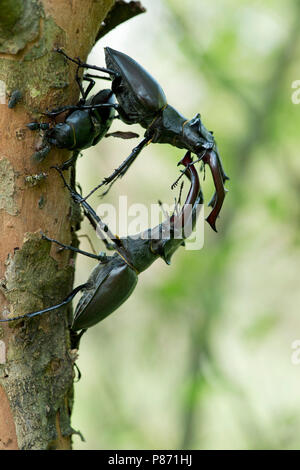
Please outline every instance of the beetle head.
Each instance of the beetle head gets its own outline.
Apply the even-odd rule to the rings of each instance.
[[[183,127],[183,138],[186,145],[191,151],[199,155],[204,150],[209,150],[214,148],[215,144],[214,138],[211,132],[207,130],[201,120],[200,114],[197,114],[195,117],[185,123]]]

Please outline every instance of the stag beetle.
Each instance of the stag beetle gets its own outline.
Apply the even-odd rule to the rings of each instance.
[[[53,126],[48,123],[42,123],[32,122],[26,125],[31,130],[40,130],[45,131],[43,137],[42,143],[40,147],[32,156],[35,161],[40,162],[47,156],[53,145],[59,148],[65,148],[74,151],[73,156],[62,165],[62,169],[66,169],[75,162],[80,151],[89,147],[96,145],[107,133],[115,116],[115,111],[114,107],[116,106],[114,93],[109,89],[104,89],[87,99],[89,94],[95,83],[92,75],[86,74],[83,79],[89,81],[88,88],[84,90],[79,78],[77,69],[76,74],[76,78],[82,97],[79,101],[75,110],[70,110],[64,121]]]
[[[210,166],[216,191],[209,204],[213,208],[206,220],[216,232],[216,219],[221,209],[225,196],[224,182],[228,179],[223,168],[212,132],[208,131],[202,122],[199,114],[189,121],[174,108],[168,104],[164,91],[157,81],[139,64],[129,56],[106,46],[105,55],[107,69],[82,62],[78,59],[71,58],[61,49],[56,50],[77,65],[77,70],[80,68],[97,70],[108,73],[112,81],[112,91],[116,97],[118,104],[111,104],[118,112],[118,118],[128,124],[138,123],[146,129],[143,140],[136,146],[125,160],[110,176],[106,178],[87,195],[86,199],[101,186],[114,183],[116,179],[123,176],[145,146],[150,143],[167,143],[173,146],[186,149],[196,154],[198,158],[194,163],[200,161]],[[91,110],[97,106],[80,104],[73,106],[67,106],[46,112],[47,116],[53,117],[67,110]],[[99,103],[98,107],[106,106]]]
[[[174,214],[153,229],[149,229],[136,235],[122,238],[113,235],[106,224],[105,225],[86,201],[68,185],[60,168],[56,167],[60,173],[75,202],[80,203],[93,221],[93,225],[106,234],[111,240],[115,254],[111,257],[102,252],[98,256],[61,243],[44,235],[42,237],[65,248],[95,258],[99,261],[86,283],[78,286],[60,303],[42,310],[7,319],[0,319],[1,322],[17,320],[23,318],[30,318],[57,309],[70,302],[79,291],[84,291],[76,307],[73,322],[70,327],[73,348],[78,346],[80,337],[84,331],[102,320],[112,313],[125,302],[132,293],[137,283],[138,275],[149,267],[156,259],[162,258],[168,265],[173,254],[191,233],[196,223],[199,212],[200,205],[203,201],[198,174],[194,166],[189,151],[179,163],[186,167],[186,176],[190,179],[191,185],[184,204],[179,214]],[[83,329],[81,333],[76,332]]]

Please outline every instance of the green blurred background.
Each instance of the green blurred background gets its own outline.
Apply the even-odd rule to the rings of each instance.
[[[300,419],[299,399],[300,367],[294,341],[300,338],[299,301],[299,215],[300,171],[299,150],[300,106],[292,102],[292,82],[300,78],[300,1],[200,0],[142,0],[148,12],[123,24],[100,41],[90,55],[89,62],[104,66],[103,46],[109,46],[127,53],[143,65],[163,86],[169,102],[189,119],[199,112],[206,126],[214,131],[225,169],[230,177],[229,188],[216,234],[205,224],[205,244],[201,251],[178,250],[169,267],[159,260],[141,276],[134,294],[118,311],[87,332],[82,340],[78,363],[83,376],[75,388],[74,428],[83,432],[86,442],[74,436],[74,448],[82,449],[300,449]],[[125,177],[113,187],[105,202],[117,203],[119,195],[128,195],[129,202],[138,202],[149,205],[160,199],[172,204],[173,194],[169,187],[178,174],[176,163],[184,154],[168,145],[150,145],[142,153]],[[125,141],[109,138],[87,151],[79,162],[77,176],[85,194],[122,162],[139,140]],[[85,281],[95,262],[78,256],[76,285]],[[209,169],[203,187],[207,203],[214,189]],[[111,130],[126,129],[144,134],[140,126],[128,126],[116,121]],[[99,251],[103,247],[85,221],[81,233],[89,233]],[[90,201],[94,208],[101,202],[96,194]],[[86,240],[82,239],[81,248],[89,250]]]

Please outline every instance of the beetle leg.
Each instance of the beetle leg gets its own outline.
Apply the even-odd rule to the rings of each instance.
[[[172,183],[171,188],[172,190],[175,189],[175,188],[178,184],[183,175],[186,173],[187,168],[184,170],[180,170],[181,173],[177,179]]]
[[[0,322],[6,322],[18,320],[25,318],[30,318],[58,309],[72,301],[72,300],[78,292],[87,287],[89,285],[86,283],[76,287],[62,302],[53,306],[37,311],[14,317],[4,319],[0,319]]]
[[[78,73],[79,71],[79,67],[77,67],[76,74],[76,80],[78,85],[84,101],[86,101],[87,98],[89,94],[95,85],[95,80],[92,78],[97,78],[101,79],[112,80],[108,77],[102,77],[94,75],[88,74],[83,75],[82,81],[86,81],[90,82],[86,90],[84,90]]]
[[[42,162],[49,153],[51,149],[51,145],[47,143],[45,143],[45,145],[39,150],[34,153],[31,157],[35,162]]]
[[[64,244],[55,239],[53,239],[47,236],[42,232],[41,231],[42,238],[51,242],[55,243],[60,246],[64,249],[68,249],[77,253],[96,259],[102,263],[106,263],[108,260],[107,256],[105,254],[101,254],[101,253],[98,255],[84,251],[82,250],[69,245]]]
[[[70,166],[74,165],[80,152],[78,151],[74,151],[71,158],[65,161],[60,167],[61,170],[63,171],[67,170]]]
[[[224,183],[229,179],[225,173],[218,155],[215,151],[204,151],[197,160],[192,163],[193,165],[201,160],[205,164],[209,164],[212,174],[216,190],[213,196],[208,205],[214,208],[206,219],[209,224],[213,230],[217,232],[215,224],[217,218],[222,206],[225,196],[226,191],[227,191],[224,187]],[[171,189],[174,189],[177,185],[179,181],[186,172],[188,167],[192,165],[190,163],[186,169],[181,172],[181,174],[173,184],[172,183]]]
[[[169,219],[169,215],[167,211],[165,209],[163,205],[163,202],[160,200],[158,200],[158,205],[159,205],[164,217],[164,219]]]
[[[97,224],[90,214],[83,208],[84,214],[87,218],[91,224],[95,231],[97,231]],[[101,239],[105,246],[107,250],[115,250],[115,243],[111,243],[105,238],[101,237]]]
[[[214,206],[208,217],[206,219],[209,224],[213,230],[217,232],[215,224],[223,203],[225,196],[225,191],[222,172],[220,167],[218,155],[213,151],[209,151],[204,155],[203,160],[204,163],[209,165],[213,178],[216,190],[216,197],[213,198]]]
[[[217,153],[217,155],[219,167],[221,174],[223,183],[224,185],[226,181],[230,179],[226,174],[223,168],[222,163],[218,155]],[[213,207],[216,201],[217,195],[216,191],[208,204],[209,207]],[[225,191],[226,192],[227,192],[226,188]]]
[[[105,185],[111,183],[108,190],[103,193],[103,195],[107,194],[110,188],[118,178],[124,176],[124,175],[135,160],[142,150],[152,139],[148,137],[142,140],[132,151],[131,153],[117,169],[108,177],[104,178],[104,180],[89,193],[83,200],[85,200],[93,194],[96,190]]]
[[[60,48],[56,48],[55,51],[61,54],[67,59],[76,64],[77,64],[78,67],[96,70],[102,72],[107,73],[114,76],[118,76],[120,75],[116,72],[112,70],[107,68],[101,67],[96,66],[85,63],[82,62],[79,58],[75,59],[74,59],[70,57]]]
[[[122,245],[122,241],[115,235],[111,232],[109,228],[100,218],[89,204],[85,200],[81,195],[71,188],[71,187],[67,182],[60,167],[56,166],[50,167],[56,169],[59,173],[65,185],[68,189],[74,201],[82,205],[84,209],[96,223],[96,230],[103,240],[104,238],[102,231],[112,240],[115,245],[115,248]]]
[[[171,186],[172,191],[178,184],[178,183],[183,176],[184,175],[185,175],[187,171],[190,167],[190,166],[194,165],[199,162],[202,161],[204,154],[205,156],[206,151],[204,151],[197,160],[192,162],[193,163],[188,164],[184,170],[180,170],[181,172],[181,173],[174,183]],[[181,163],[181,160],[177,165],[178,167]]]
[[[85,102],[88,94],[95,84],[95,81],[93,80],[88,80],[92,83],[89,83],[89,85],[86,91],[84,89],[82,85],[81,80],[79,76],[79,72],[80,68],[79,65],[76,70],[75,79],[78,85],[80,92],[81,93],[83,102]],[[84,80],[84,77],[83,78]]]
[[[86,110],[91,110],[99,108],[111,107],[117,110],[118,110],[119,106],[118,104],[114,103],[101,103],[103,104],[86,105],[82,104],[76,105],[67,105],[63,107],[52,109],[54,110],[44,112],[42,114],[52,118],[57,116],[62,113],[67,111]]]
[[[33,122],[26,124],[26,127],[33,131],[34,130],[49,130],[50,128],[50,124],[48,123],[42,123]]]

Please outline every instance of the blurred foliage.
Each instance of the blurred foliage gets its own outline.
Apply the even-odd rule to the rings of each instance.
[[[208,449],[299,449],[300,414],[299,409],[300,366],[291,363],[291,343],[300,336],[299,315],[299,207],[296,201],[300,193],[298,148],[300,121],[300,106],[292,103],[292,81],[299,79],[300,29],[300,1],[221,0],[217,2],[185,0],[143,0],[147,13],[121,26],[104,38],[92,53],[90,61],[103,64],[103,46],[107,45],[126,52],[147,68],[163,85],[169,102],[189,118],[199,111],[206,126],[214,131],[225,169],[230,177],[229,189],[218,225],[218,235],[205,228],[205,244],[201,251],[182,251],[175,254],[171,267],[158,262],[142,275],[134,294],[116,313],[92,329],[83,337],[78,364],[84,376],[75,388],[74,429],[79,428],[88,442],[82,443],[76,438],[75,447],[86,449],[176,449],[185,448]],[[112,190],[106,201],[115,202],[119,194],[127,194],[130,202],[154,203],[158,198],[171,201],[170,183],[175,179],[180,152],[170,146],[150,145],[122,180]],[[95,185],[129,154],[134,144],[107,139],[98,144],[96,149],[87,151],[79,163],[79,181],[86,192]],[[84,282],[93,264],[89,260],[78,257],[77,284]],[[208,170],[204,190],[207,202],[213,188]],[[81,229],[99,243],[85,222]],[[95,195],[92,204],[96,207],[99,201]],[[139,127],[129,129],[143,134]],[[83,250],[89,248],[82,239]]]

